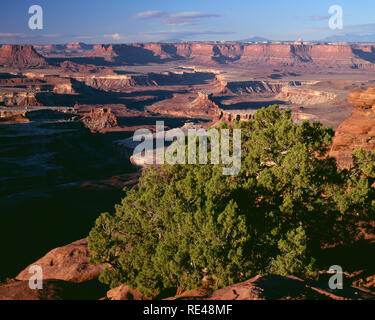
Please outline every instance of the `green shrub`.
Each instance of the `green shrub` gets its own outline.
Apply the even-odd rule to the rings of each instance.
[[[287,275],[311,275],[314,271],[314,256],[322,245],[353,241],[358,233],[358,221],[367,222],[373,218],[374,208],[374,190],[370,187],[374,181],[374,167],[365,152],[357,157],[352,171],[339,170],[334,159],[325,157],[334,134],[332,129],[323,127],[319,122],[294,125],[289,111],[280,111],[277,105],[257,111],[255,119],[237,124],[242,130],[242,169],[238,176],[223,176],[221,165],[166,165],[159,169],[149,168],[144,171],[137,188],[128,191],[121,204],[116,206],[114,214],[104,213],[98,219],[88,238],[90,249],[94,252],[93,261],[97,263],[109,263],[112,267],[103,272],[100,279],[113,287],[125,283],[149,296],[159,295],[168,290],[194,289],[210,278],[215,287],[223,287],[259,274],[272,273]]]

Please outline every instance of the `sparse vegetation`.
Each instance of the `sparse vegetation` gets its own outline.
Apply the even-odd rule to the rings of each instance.
[[[285,275],[313,276],[319,263],[314,258],[322,245],[353,242],[359,233],[359,221],[363,229],[374,216],[375,199],[374,188],[370,187],[375,181],[374,155],[361,151],[356,153],[353,170],[339,170],[334,159],[326,157],[334,132],[317,122],[312,124],[305,122],[299,125],[293,124],[290,111],[280,111],[277,105],[257,111],[254,120],[234,124],[242,129],[242,169],[238,176],[223,176],[220,165],[177,165],[145,170],[137,188],[128,191],[121,204],[117,205],[114,214],[104,213],[99,217],[89,236],[89,248],[94,251],[93,261],[97,263],[108,262],[113,267],[102,272],[100,280],[114,287],[124,283],[148,296],[155,296],[171,289],[190,289],[198,287],[206,280],[211,280],[215,287],[222,287],[248,278],[255,275],[271,273]]]

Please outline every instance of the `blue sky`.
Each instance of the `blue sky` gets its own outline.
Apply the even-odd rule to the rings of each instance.
[[[1,0],[0,43],[60,43],[74,41],[90,43],[116,43],[150,41],[185,40],[242,40],[256,35],[273,40],[295,40],[299,38],[306,40],[318,40],[334,34],[345,33],[366,34],[375,32],[375,0],[318,0],[312,1],[290,0],[190,0],[185,1],[177,0],[154,1],[148,0],[43,0]],[[338,32],[328,28],[329,10],[330,5],[341,5],[344,12],[344,29]],[[28,9],[35,3],[43,7],[44,30],[29,30],[28,25],[29,16]]]

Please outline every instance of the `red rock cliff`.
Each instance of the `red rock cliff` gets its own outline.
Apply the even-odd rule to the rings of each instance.
[[[0,50],[0,66],[6,67],[21,68],[30,68],[43,67],[48,65],[45,58],[36,52],[32,45],[3,45]]]
[[[330,154],[331,156],[336,158],[340,167],[349,169],[352,164],[352,152],[358,149],[363,149],[368,151],[375,150],[375,108],[373,107],[375,104],[375,88],[370,88],[366,91],[354,92],[349,95],[349,102],[355,106],[350,117],[345,120],[339,127],[336,132]]]
[[[374,65],[375,57],[375,46],[370,45],[308,44],[256,44],[240,43],[236,44],[230,43],[172,43],[168,44],[154,43],[148,43],[146,44],[128,44],[100,45],[96,46],[87,56],[110,57],[117,56],[119,61],[132,63],[143,62],[155,62],[167,59],[192,59],[197,63],[206,63],[210,64],[232,62],[242,64],[246,64],[258,62],[266,62],[272,64],[311,63],[318,64],[324,64],[328,62],[332,65],[354,67],[370,67]]]

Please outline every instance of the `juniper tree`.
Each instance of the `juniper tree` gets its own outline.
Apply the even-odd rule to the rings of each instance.
[[[359,231],[358,221],[367,226],[373,220],[375,201],[374,190],[371,186],[375,181],[374,154],[361,151],[355,154],[354,165],[351,170],[338,170],[335,160],[326,156],[334,133],[332,129],[323,127],[319,122],[294,124],[289,110],[282,111],[276,106],[257,110],[253,120],[236,123],[237,127],[242,129],[242,165],[240,173],[235,176],[223,176],[220,165],[165,165],[161,168],[150,167],[143,172],[137,188],[127,191],[125,198],[115,208],[115,214],[103,213],[98,219],[88,238],[94,263],[109,263],[111,267],[102,272],[100,280],[114,287],[123,283],[138,289],[145,295],[154,296],[170,289],[194,289],[210,279],[214,287],[223,287],[259,274],[273,273],[285,275],[312,275],[316,269],[314,257],[322,245],[354,241]]]

